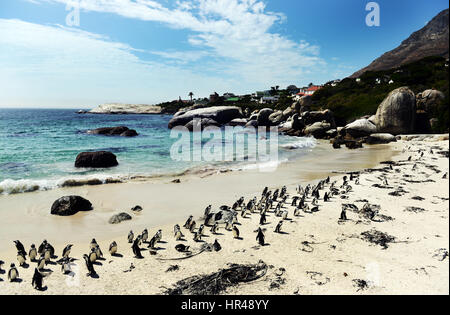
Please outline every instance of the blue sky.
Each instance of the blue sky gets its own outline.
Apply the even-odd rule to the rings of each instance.
[[[212,91],[223,92],[249,93],[276,85],[284,87],[290,84],[301,86],[311,83],[324,83],[333,79],[345,77],[360,69],[385,52],[396,47],[413,32],[421,28],[438,13],[448,7],[448,1],[434,0],[390,0],[376,1],[380,7],[380,27],[368,27],[365,22],[367,0],[318,0],[312,1],[292,0],[42,0],[0,0],[0,107],[50,107],[91,108],[101,103],[112,102],[154,104],[162,101],[183,98],[191,91],[198,97],[208,96]],[[73,11],[73,4],[80,8],[80,24],[71,26],[66,23],[66,16]]]

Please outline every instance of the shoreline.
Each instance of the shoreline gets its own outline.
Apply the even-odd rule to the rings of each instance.
[[[262,174],[258,172],[233,172],[213,175],[202,179],[195,176],[183,180],[181,184],[174,184],[169,182],[112,184],[99,186],[64,188],[61,192],[83,192],[94,205],[94,211],[76,215],[71,218],[45,218],[46,224],[36,221],[43,209],[39,203],[53,203],[56,190],[6,196],[7,202],[1,198],[2,210],[9,209],[25,196],[23,203],[33,202],[28,209],[17,210],[10,218],[2,221],[0,231],[0,258],[6,262],[15,261],[14,247],[7,235],[15,234],[14,239],[20,239],[28,249],[30,240],[39,242],[46,237],[55,247],[57,256],[67,243],[75,237],[73,256],[79,258],[86,252],[91,238],[96,237],[107,259],[102,266],[96,267],[101,279],[95,280],[85,277],[85,265],[79,260],[81,273],[80,284],[73,286],[65,285],[67,277],[60,274],[59,267],[51,267],[55,271],[45,282],[48,286],[47,294],[75,294],[79,293],[96,294],[157,294],[162,292],[161,286],[172,287],[177,281],[192,275],[214,272],[224,267],[224,263],[256,263],[259,258],[275,266],[265,278],[263,284],[259,281],[231,289],[229,294],[315,294],[356,293],[350,277],[367,277],[367,257],[382,257],[383,251],[362,241],[349,238],[342,242],[338,240],[359,229],[370,230],[372,224],[350,222],[340,225],[336,223],[340,210],[340,204],[352,200],[335,200],[336,205],[323,205],[327,208],[319,212],[320,222],[312,216],[296,218],[286,224],[285,230],[291,235],[273,235],[273,224],[279,221],[270,214],[266,235],[271,246],[256,249],[253,231],[257,226],[258,219],[254,214],[249,220],[239,218],[241,233],[245,239],[241,242],[233,240],[230,233],[220,229],[224,235],[216,236],[224,247],[220,253],[207,253],[182,262],[161,262],[144,252],[145,260],[132,259],[130,246],[125,242],[129,228],[138,233],[146,226],[153,236],[156,226],[163,229],[164,250],[158,251],[158,256],[169,258],[177,255],[172,246],[176,245],[171,232],[174,222],[182,225],[189,214],[199,217],[208,204],[213,204],[213,211],[223,204],[229,205],[242,196],[249,197],[260,194],[263,187],[278,188],[286,184],[289,194],[295,194],[295,185],[314,182],[331,174],[335,178],[343,177],[340,172],[359,171],[369,168],[380,167],[380,162],[388,160],[403,160],[408,153],[401,151],[417,142],[399,142],[386,145],[371,146],[355,151],[343,150],[333,151],[328,144],[321,142],[316,154],[301,162],[286,163],[273,174]],[[394,292],[400,288],[389,281],[389,288],[376,285],[360,293],[369,294],[431,292],[441,294],[448,290],[448,281],[435,288],[426,287],[418,288],[399,286],[404,292]],[[361,187],[354,187],[360,197],[380,199],[379,203],[385,203],[386,190],[376,191],[370,186],[379,174],[375,173],[361,175]],[[0,280],[0,291],[10,294],[16,293],[41,294],[31,288],[31,268],[20,270],[24,274],[23,283],[16,285]],[[133,220],[114,226],[109,225],[106,221],[111,215],[128,209],[138,204],[144,207],[143,213],[133,216]],[[119,253],[125,255],[123,259],[111,258],[106,250],[111,240],[119,242]],[[379,224],[398,236],[407,234],[402,224],[398,227],[395,221]],[[448,242],[448,202],[447,200],[446,229],[439,225],[440,242]],[[395,256],[388,255],[387,262],[381,259],[382,269],[399,268],[388,265],[401,258],[396,251]],[[280,267],[286,270],[281,273],[286,283],[280,285],[278,289],[270,289],[272,283],[277,282]],[[442,267],[424,271],[437,279],[442,279]],[[448,152],[448,141],[419,143],[426,148],[442,144]],[[305,241],[316,249],[309,256],[300,248]],[[180,265],[181,272],[164,273],[166,269],[173,264]],[[137,267],[130,273],[117,272],[117,268],[125,271],[132,262]],[[183,229],[188,244],[197,247],[189,233]],[[211,243],[214,238],[207,229],[205,241]],[[448,196],[448,181],[439,193]],[[165,208],[173,209],[162,218],[160,213]],[[344,266],[349,279],[337,270]],[[418,190],[423,189],[417,184],[407,184],[406,190],[418,185]],[[448,257],[443,264],[447,267],[446,279],[448,280]],[[415,282],[406,278],[400,284]],[[330,266],[329,256],[333,255],[334,263]],[[441,207],[439,203],[435,205],[426,203],[429,207]],[[164,195],[171,205],[164,204]],[[394,216],[383,209],[382,214]],[[221,191],[214,191],[213,187],[221,187]],[[118,291],[117,282],[123,289]],[[305,273],[304,267],[312,269]],[[145,192],[147,201],[142,199]],[[199,272],[198,263],[203,267]],[[306,281],[300,286],[299,280]],[[335,156],[328,155],[331,150]],[[104,200],[97,201],[101,195]]]

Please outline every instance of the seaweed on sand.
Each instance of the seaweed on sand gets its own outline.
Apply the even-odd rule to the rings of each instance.
[[[386,233],[373,229],[372,230],[361,233],[362,239],[366,241],[374,244],[379,245],[384,249],[388,249],[388,244],[391,243],[395,241],[395,237],[392,236]]]
[[[230,287],[236,286],[241,283],[246,283],[254,281],[263,277],[267,272],[268,267],[262,260],[258,264],[252,265],[231,264],[230,267],[208,275],[196,276],[191,277],[178,281],[173,288],[167,290],[163,293],[170,295],[217,295],[225,291]]]

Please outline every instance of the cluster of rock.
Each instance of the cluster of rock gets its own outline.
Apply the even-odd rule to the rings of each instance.
[[[65,196],[60,198],[54,202],[51,208],[51,214],[61,216],[70,216],[75,214],[81,211],[89,211],[93,209],[91,203],[87,200],[79,196]]]
[[[222,106],[192,109],[188,108],[181,110],[174,115],[168,124],[170,129],[179,126],[183,126],[190,130],[202,130],[209,126],[241,126],[245,127],[278,126],[280,132],[292,136],[312,136],[319,139],[330,139],[335,148],[340,148],[342,144],[351,149],[360,148],[363,143],[374,144],[387,143],[395,141],[398,134],[409,134],[426,130],[430,131],[434,118],[430,117],[438,103],[444,98],[444,93],[434,90],[427,90],[416,95],[407,87],[401,87],[389,93],[379,106],[375,115],[363,117],[352,122],[343,127],[337,127],[332,110],[311,111],[312,103],[312,96],[304,96],[287,109],[275,111],[269,108],[264,108],[250,113],[246,110],[243,114],[240,108],[232,106]]]
[[[109,127],[99,128],[87,131],[88,134],[99,135],[114,136],[129,137],[133,137],[138,136],[138,134],[135,129],[130,129],[127,127],[123,126],[119,126],[117,127]]]

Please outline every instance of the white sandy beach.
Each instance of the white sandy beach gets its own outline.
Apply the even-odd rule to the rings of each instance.
[[[35,264],[31,262],[29,268],[19,268],[21,282],[8,283],[6,273],[0,274],[0,294],[160,294],[180,280],[191,276],[215,272],[231,263],[256,263],[261,259],[271,267],[266,276],[256,281],[230,289],[225,294],[449,294],[449,258],[437,255],[448,251],[449,235],[448,198],[449,180],[441,178],[449,169],[448,158],[436,153],[449,150],[448,137],[446,141],[400,141],[389,145],[367,146],[361,150],[333,150],[330,145],[323,142],[304,159],[281,165],[275,173],[247,171],[211,175],[203,178],[191,175],[183,177],[180,184],[173,184],[168,178],[144,182],[66,188],[0,197],[0,260],[6,261],[3,267],[7,271],[11,262],[16,262],[16,252],[12,241],[18,239],[29,249],[32,242],[38,246],[45,238],[56,247],[56,255],[61,255],[62,248],[69,243],[75,244],[71,256],[76,258],[73,277],[61,274],[59,265],[48,265],[53,273],[43,281],[47,289],[41,293],[32,288],[31,281]],[[221,228],[220,235],[214,236],[207,230],[204,241],[211,243],[216,237],[224,249],[219,252],[206,252],[187,260],[163,261],[157,259],[183,257],[174,249],[173,224],[182,224],[190,214],[199,217],[210,203],[215,211],[223,204],[230,205],[243,195],[247,200],[259,195],[265,186],[275,189],[286,185],[290,196],[296,195],[295,187],[300,184],[315,183],[329,175],[341,184],[343,172],[387,168],[379,162],[393,159],[402,162],[391,171],[362,172],[359,185],[352,184],[353,190],[345,200],[336,195],[328,204],[320,200],[320,211],[314,214],[304,213],[299,217],[293,217],[293,208],[287,205],[290,220],[284,223],[283,230],[288,234],[277,234],[272,231],[280,219],[270,213],[265,233],[268,246],[260,247],[255,240],[260,215],[254,214],[248,218],[239,218],[242,240],[234,240],[231,233]],[[156,257],[144,250],[142,260],[135,259],[125,237],[130,229],[139,233],[148,227],[151,237],[160,227],[163,231],[163,241]],[[93,202],[94,210],[68,218],[50,216],[50,206],[60,196],[77,194]],[[377,222],[364,219],[354,212],[347,212],[348,222],[338,222],[342,204],[350,203],[362,208],[364,199],[381,207],[380,214],[392,217],[391,221]],[[91,238],[96,238],[104,252],[106,260],[95,266],[99,279],[87,277],[82,254],[87,254]],[[361,239],[361,233],[373,229],[395,236],[395,241],[386,249]],[[107,224],[111,215],[124,211],[131,214],[130,207],[140,205],[145,209],[139,214],[132,214],[133,220],[117,225]],[[118,242],[120,257],[111,257],[106,250],[113,239]],[[194,250],[202,245],[193,241],[190,233],[183,229],[187,242]],[[367,281],[369,286],[361,291],[355,284],[356,279]],[[390,188],[376,188],[374,184],[383,185],[382,176],[386,176]],[[388,195],[400,187],[405,191],[399,196]],[[179,271],[165,272],[171,265],[179,265]],[[406,211],[407,207],[422,208],[419,212]],[[125,273],[132,262],[136,268]],[[424,156],[420,159],[419,149],[424,151]],[[423,201],[411,199],[419,195]],[[413,183],[404,180],[428,182]],[[410,155],[413,161],[406,161]]]

